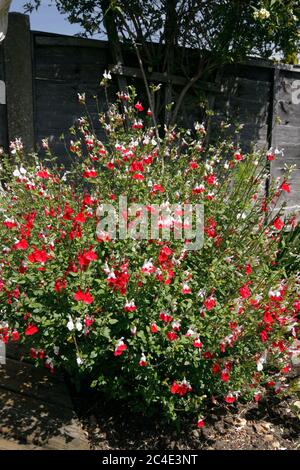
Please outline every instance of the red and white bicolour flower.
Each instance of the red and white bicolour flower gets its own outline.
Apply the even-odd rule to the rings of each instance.
[[[134,300],[130,300],[132,301],[126,301],[124,308],[125,311],[128,312],[132,312],[136,310],[137,308],[135,304]]]
[[[200,185],[196,185],[192,190],[192,193],[193,195],[200,194],[204,192],[205,192],[205,186],[202,184],[198,184]]]
[[[14,246],[13,244],[13,249],[20,250],[27,250],[28,246],[28,243],[26,239],[25,238],[19,239],[21,240],[16,239]]]
[[[121,356],[123,353],[127,348],[127,347],[123,340],[125,339],[123,338],[121,338],[117,343],[116,348],[115,346],[114,356]]]
[[[140,366],[145,367],[149,364],[148,363],[146,357],[144,353],[142,353],[141,356],[139,363]]]
[[[184,283],[182,289],[181,293],[182,292],[184,294],[189,294],[191,293],[191,289],[189,285],[186,283]]]
[[[200,429],[204,427],[205,423],[203,418],[199,418],[197,423],[197,427]]]
[[[142,271],[145,275],[149,275],[155,272],[156,270],[155,266],[153,264],[151,259],[149,260],[144,262],[144,263],[141,269]]]
[[[278,289],[275,290],[271,289],[269,291],[269,298],[274,301],[278,301],[279,302],[283,300],[283,296],[284,296],[285,289],[284,285],[281,285]]]
[[[201,348],[203,344],[202,343],[199,337],[195,339],[193,343],[194,347],[199,348]]]
[[[184,378],[181,382],[174,381],[170,388],[170,392],[173,394],[177,394],[182,397],[185,396],[187,392],[191,392],[192,390],[192,388],[188,381]]]
[[[178,332],[179,330],[180,332],[181,325],[179,320],[176,320],[172,322],[172,326],[173,330]]]
[[[11,229],[17,226],[17,225],[16,221],[12,218],[6,218],[3,223],[3,224],[6,228]]]
[[[237,398],[235,393],[231,392],[230,392],[225,396],[224,397],[224,401],[229,404],[233,404],[236,400]]]
[[[192,329],[190,328],[186,331],[188,332],[184,335],[187,337],[192,337],[197,335],[197,333]]]
[[[234,157],[236,161],[240,161],[243,160],[243,157],[240,151],[236,151],[234,155]]]

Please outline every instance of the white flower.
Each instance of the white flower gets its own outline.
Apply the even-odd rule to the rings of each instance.
[[[253,14],[254,19],[259,19],[264,20],[269,18],[270,17],[270,13],[267,9],[263,8],[259,9],[261,10],[255,10]]]
[[[146,363],[147,361],[146,357],[144,353],[141,354],[140,363]]]
[[[83,363],[83,361],[78,355],[76,360],[78,365],[84,364]]]
[[[67,324],[67,327],[69,331],[73,331],[75,327],[74,328],[74,324],[72,319],[69,315],[69,320]]]
[[[196,131],[200,133],[205,135],[206,133],[205,127],[203,123],[201,125],[199,122],[195,122],[197,123],[194,123],[194,127]]]
[[[135,326],[134,325],[131,329],[131,333],[134,337],[136,335],[137,331],[137,327]]]
[[[77,331],[82,331],[83,327],[83,326],[80,319],[77,319],[76,322],[76,327]]]
[[[257,364],[257,371],[260,372],[263,370],[263,367],[267,360],[267,351],[264,351],[263,355],[258,359]]]
[[[187,331],[186,336],[194,336],[198,334],[193,330],[193,329],[189,328]]]
[[[111,80],[112,78],[110,71],[106,72],[106,69],[103,74],[103,78],[107,80]]]
[[[26,174],[27,172],[25,168],[21,166],[19,169],[17,166],[13,173],[13,176],[17,177],[21,177],[21,176]]]
[[[84,104],[86,99],[86,97],[85,93],[80,94],[79,92],[78,95],[78,99],[80,103]]]
[[[178,320],[174,321],[173,320],[172,327],[174,329],[180,329],[181,326],[180,321],[176,321]]]
[[[10,146],[11,154],[15,155],[17,152],[21,152],[23,149],[23,144],[21,139],[20,138],[16,138],[15,140],[10,142]]]

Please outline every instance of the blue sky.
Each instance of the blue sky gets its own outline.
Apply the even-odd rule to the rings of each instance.
[[[79,25],[72,25],[69,23],[64,15],[60,14],[50,0],[42,0],[40,9],[36,12],[35,10],[30,16],[31,28],[33,30],[57,33],[69,35],[73,35],[79,33],[80,29]],[[26,0],[13,0],[10,10],[12,12],[24,12],[23,6]]]

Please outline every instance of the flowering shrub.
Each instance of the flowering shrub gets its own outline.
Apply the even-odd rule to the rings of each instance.
[[[121,94],[106,114],[100,114],[99,120],[107,135],[104,142],[99,141],[86,118],[81,118],[71,131],[73,139],[69,149],[73,162],[69,167],[57,164],[46,141],[42,141],[45,156],[23,158],[21,141],[11,143],[11,164],[3,162],[0,222],[1,245],[0,284],[1,317],[0,338],[4,341],[21,341],[27,346],[28,356],[53,371],[60,366],[76,380],[83,374],[109,396],[127,400],[134,409],[144,410],[159,407],[168,419],[175,420],[180,412],[193,413],[195,422],[201,428],[204,424],[206,406],[210,401],[231,404],[239,400],[257,400],[270,391],[278,393],[284,389],[297,329],[297,313],[300,309],[299,288],[296,275],[287,276],[283,267],[275,264],[284,229],[296,227],[293,217],[284,217],[280,204],[283,193],[290,190],[288,176],[269,185],[266,197],[267,161],[276,157],[276,151],[245,153],[231,142],[222,139],[215,145],[205,146],[205,127],[197,123],[193,131],[169,129],[160,140],[151,126],[151,113],[132,95]],[[127,196],[130,203],[141,203],[150,214],[162,203],[166,211],[157,221],[158,227],[175,229],[183,225],[182,213],[171,213],[171,203],[204,204],[204,247],[189,251],[189,241],[170,236],[170,240],[137,237],[124,239],[114,238],[109,230],[99,229],[101,205],[108,202],[117,210],[120,196]],[[141,212],[133,214],[121,213],[118,222],[130,227],[139,221]],[[85,97],[81,94],[80,102],[85,105]]]

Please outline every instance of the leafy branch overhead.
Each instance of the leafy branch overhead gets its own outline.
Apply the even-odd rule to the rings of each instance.
[[[224,60],[241,59],[247,55],[253,55],[269,59],[273,54],[282,53],[285,58],[298,51],[299,43],[299,36],[298,32],[300,17],[300,5],[298,0],[243,1],[239,0],[161,0],[130,0],[109,0],[110,7],[114,12],[120,37],[124,42],[128,41],[128,27],[139,43],[151,53],[151,45],[146,43],[168,44],[172,35],[172,46],[189,47],[210,51]],[[61,13],[67,14],[70,22],[81,26],[88,35],[93,35],[99,33],[106,33],[103,18],[106,12],[103,0],[51,0],[57,7]],[[32,0],[24,5],[28,11],[41,6],[41,0]]]
[[[162,92],[156,96],[156,102],[150,103],[155,107],[156,115],[167,124],[177,121],[178,114],[188,93],[200,79],[205,79],[225,64],[244,60],[248,55],[266,59],[275,58],[288,63],[297,63],[299,44],[300,5],[299,0],[286,1],[282,0],[251,1],[235,0],[130,0],[51,0],[62,14],[66,14],[70,22],[80,26],[85,36],[103,35],[108,38],[114,64],[123,64],[121,48],[132,49],[141,56],[136,65],[142,63],[147,74],[154,72],[164,73],[169,79]],[[173,77],[180,76],[186,78],[186,84],[181,91],[176,88]],[[41,0],[32,0],[24,5],[26,11],[40,8]],[[120,92],[126,85],[126,80],[118,79]],[[175,100],[177,104],[172,113],[170,105]]]

